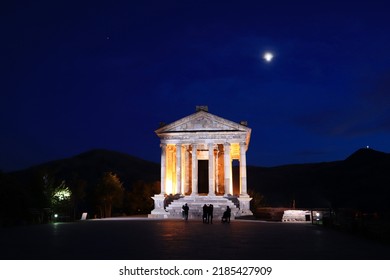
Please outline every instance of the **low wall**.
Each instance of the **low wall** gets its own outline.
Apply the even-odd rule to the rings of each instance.
[[[264,207],[260,207],[262,208],[257,208],[254,213],[254,214],[257,219],[269,221],[282,221],[282,218],[285,210],[289,210],[291,208],[284,208]]]

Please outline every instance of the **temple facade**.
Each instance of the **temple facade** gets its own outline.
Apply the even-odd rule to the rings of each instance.
[[[165,218],[174,217],[176,212],[180,211],[179,206],[184,203],[189,203],[193,210],[207,202],[212,203],[216,208],[228,205],[228,199],[236,198],[240,204],[236,208],[235,215],[251,215],[249,208],[249,203],[251,199],[247,193],[246,153],[249,145],[251,131],[246,122],[236,123],[209,113],[207,106],[197,106],[195,113],[167,125],[162,125],[155,132],[160,139],[161,155],[161,193],[153,196],[155,208],[148,217],[155,218]],[[232,168],[234,159],[239,162],[239,190],[234,193],[233,188],[233,175]],[[177,207],[167,207],[164,202],[167,195],[176,195],[181,197],[181,201],[176,202]],[[196,216],[192,210],[192,217]]]

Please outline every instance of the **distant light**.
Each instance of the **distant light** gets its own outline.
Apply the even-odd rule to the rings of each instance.
[[[370,148],[367,144],[366,148],[369,149]]]
[[[274,56],[271,52],[266,52],[265,54],[264,52],[263,59],[266,60],[267,62],[271,62]]]
[[[320,215],[320,213],[317,212],[316,215],[318,218]]]
[[[54,218],[58,218],[58,214],[54,214]]]
[[[65,189],[61,189],[55,192],[54,197],[56,197],[59,201],[68,200],[69,200],[71,196],[71,192],[69,188],[67,187],[63,188]]]

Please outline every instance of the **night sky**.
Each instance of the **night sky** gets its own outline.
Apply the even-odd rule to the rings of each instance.
[[[287,164],[341,160],[360,148],[367,147],[390,153],[390,8],[386,1],[127,1],[69,1],[3,1],[0,5],[0,72],[0,170],[7,171],[21,169],[39,163],[73,156],[91,149],[100,148],[122,152],[156,162],[160,161],[159,139],[154,132],[161,122],[170,123],[195,112],[195,105],[208,105],[209,112],[232,121],[247,120],[252,133],[247,159],[248,165],[271,166]],[[275,55],[271,62],[265,61],[262,57],[267,50]]]

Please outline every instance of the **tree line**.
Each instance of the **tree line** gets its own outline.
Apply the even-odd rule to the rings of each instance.
[[[160,181],[153,182],[135,181],[129,190],[125,189],[121,180],[118,175],[112,172],[104,172],[96,182],[92,183],[74,174],[66,180],[43,171],[34,173],[25,184],[11,175],[0,171],[0,226],[47,223],[57,221],[70,221],[79,220],[84,212],[88,212],[88,218],[106,218],[114,216],[141,215],[149,214],[154,208],[152,197],[160,192]],[[252,197],[251,206],[252,211],[264,204],[264,196],[250,189],[250,196]],[[181,197],[178,195],[167,195],[165,205]]]
[[[47,173],[37,173],[30,177],[28,182],[24,184],[9,174],[0,171],[0,226],[5,226],[46,223],[56,221],[71,221],[80,219],[82,213],[87,212],[89,218],[106,218],[115,215],[124,215],[145,214],[150,213],[153,208],[153,201],[151,197],[160,191],[160,182],[149,183],[141,181],[134,182],[129,191],[125,189],[118,175],[112,172],[104,172],[99,179],[97,183],[92,185],[87,181],[77,176],[73,176],[67,180],[53,176]]]

